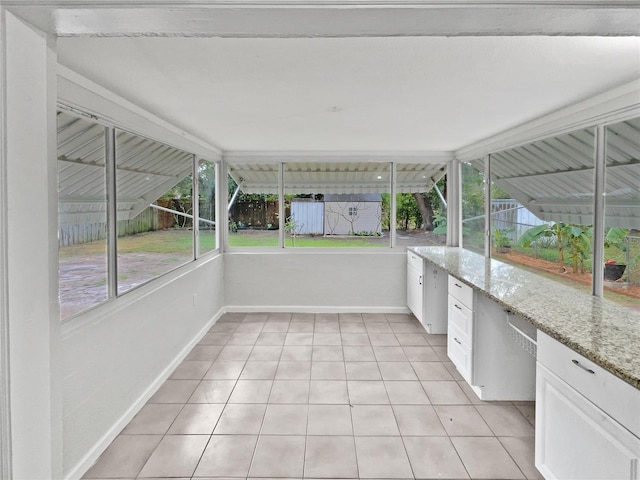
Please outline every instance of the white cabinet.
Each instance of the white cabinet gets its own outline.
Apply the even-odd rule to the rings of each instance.
[[[447,300],[448,276],[445,271],[429,262],[425,262],[421,257],[408,250],[407,255],[407,305],[429,334],[447,334]]]
[[[424,289],[423,284],[424,274],[424,264],[423,259],[416,254],[408,250],[407,255],[407,304],[410,309],[418,320],[422,323],[423,321]]]
[[[446,334],[448,321],[447,301],[448,279],[448,274],[443,270],[429,262],[425,262],[423,280],[424,285],[423,290],[424,299],[423,306],[423,319],[422,323],[428,333],[433,334]]]
[[[469,384],[473,384],[472,378],[473,358],[473,291],[470,287],[450,275],[448,281],[448,321],[447,354],[458,370],[461,375]]]
[[[482,400],[517,400],[524,401],[533,400],[535,396],[535,359],[510,337],[512,315],[496,302],[483,295],[474,295],[474,289],[452,276],[448,277],[448,327],[447,354],[461,375]]]
[[[640,480],[640,440],[637,436],[640,432],[640,391],[631,386],[540,331],[538,337],[537,384],[536,393],[536,466],[546,479],[615,480],[629,479]]]

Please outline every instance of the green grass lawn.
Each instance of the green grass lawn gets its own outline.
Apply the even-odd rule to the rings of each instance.
[[[186,229],[170,229],[123,236],[117,239],[118,254],[140,253],[139,252],[167,254],[188,254],[193,251],[193,231]],[[106,239],[67,247],[61,247],[59,251],[61,258],[96,255],[106,255]],[[216,248],[214,232],[201,233],[199,239],[201,252],[209,251]]]
[[[290,235],[285,238],[285,247],[292,248],[298,248],[313,247],[318,248],[329,247],[333,248],[348,247],[384,247],[388,246],[388,239],[383,239],[379,237],[336,238],[317,236],[300,236],[293,239]],[[234,234],[230,233],[228,239],[230,247],[279,247],[279,239],[276,230],[275,235],[254,235]]]
[[[147,232],[119,237],[117,241],[119,254],[141,253],[175,254],[182,255],[189,254],[192,250],[193,231],[185,229],[169,229],[152,232]],[[388,247],[388,237],[341,237],[299,236],[294,239],[288,235],[285,239],[285,246],[291,248],[321,248]],[[229,233],[229,247],[279,247],[278,231],[259,231],[243,233]],[[68,247],[60,247],[60,258],[66,258],[81,257],[95,255],[106,256],[106,239]],[[201,252],[209,251],[216,248],[214,232],[201,232],[199,239]]]

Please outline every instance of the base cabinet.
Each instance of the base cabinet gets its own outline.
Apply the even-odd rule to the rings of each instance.
[[[563,364],[561,356],[553,355],[547,360],[543,342],[539,349],[541,357],[537,363],[536,400],[536,432],[535,459],[536,467],[547,480],[557,479],[566,480],[640,480],[640,439],[619,423],[598,405],[594,403],[592,392],[611,391],[607,384],[611,379],[601,377],[606,373],[588,365],[583,369],[571,361],[576,360],[582,365],[585,360],[574,353],[569,358],[570,366],[574,366],[576,371],[569,373],[577,379],[573,382],[571,378],[563,379],[568,373],[556,370],[558,363]],[[626,396],[631,395],[630,401],[640,401],[640,396],[630,390],[616,399],[608,399],[615,405],[626,401]],[[585,385],[583,393],[568,384],[579,382]],[[587,381],[592,381],[593,386],[588,385]],[[623,382],[614,378],[615,382]]]
[[[407,252],[407,305],[414,315],[421,323],[423,322],[424,288],[423,262],[422,258],[411,252]]]
[[[472,288],[453,277],[449,277],[447,354],[461,375],[481,400],[496,401],[532,401],[535,396],[535,359],[510,337],[510,314],[498,303],[482,295],[474,295]]]
[[[407,305],[429,334],[447,334],[447,288],[448,276],[446,272],[429,262],[425,262],[421,257],[408,250],[407,255]]]
[[[447,273],[429,262],[425,262],[424,269],[424,288],[423,292],[424,298],[423,319],[422,323],[428,333],[433,334],[447,334],[448,317],[447,302],[448,277]]]

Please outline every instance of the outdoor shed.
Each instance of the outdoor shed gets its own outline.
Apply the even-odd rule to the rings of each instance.
[[[330,194],[324,196],[324,231],[325,235],[377,234],[382,234],[382,198],[380,194]]]

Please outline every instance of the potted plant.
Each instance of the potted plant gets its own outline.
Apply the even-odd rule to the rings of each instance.
[[[511,239],[508,234],[514,229],[495,229],[493,232],[494,247],[498,253],[509,253],[511,249]]]
[[[609,281],[616,281],[622,277],[627,265],[618,263],[614,260],[606,260],[604,267],[604,280]]]
[[[626,245],[624,242],[625,238],[630,231],[627,229],[614,227],[607,230],[605,237],[604,248],[614,248],[614,256],[616,248],[620,252],[626,251]],[[624,274],[627,265],[614,259],[607,259],[604,266],[604,280],[609,281],[615,281],[620,279]]]

